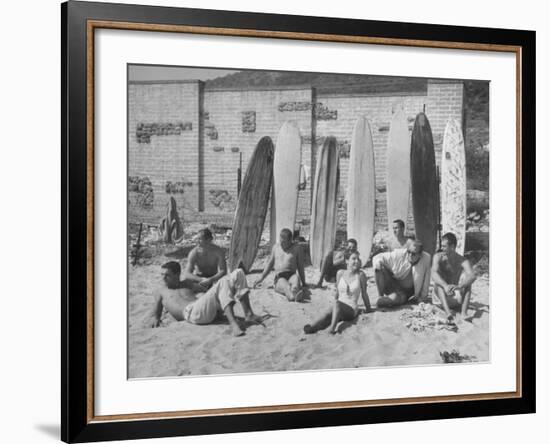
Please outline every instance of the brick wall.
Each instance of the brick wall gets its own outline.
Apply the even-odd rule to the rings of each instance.
[[[186,208],[198,208],[199,196],[199,95],[200,82],[194,81],[156,83],[144,82],[131,82],[128,87],[128,175],[141,181],[139,185],[129,184],[129,219],[157,223],[164,213],[168,199],[171,195],[175,197],[179,210]],[[146,177],[149,181],[152,192],[144,200],[144,188],[148,188]]]
[[[402,106],[408,119],[411,132],[416,113],[425,110],[432,128],[438,164],[440,157],[444,129],[448,118],[455,118],[462,122],[463,96],[463,83],[458,81],[443,81],[429,80],[426,91],[411,94],[359,95],[318,94],[310,87],[283,87],[248,89],[204,89],[202,83],[195,81],[151,84],[135,82],[129,85],[129,176],[149,177],[154,191],[154,204],[148,208],[136,204],[140,193],[130,192],[130,218],[149,218],[156,223],[162,216],[167,197],[165,186],[167,181],[173,181],[178,208],[184,208],[185,219],[222,220],[230,224],[237,199],[237,170],[239,166],[239,155],[242,155],[243,175],[254,148],[262,136],[270,136],[275,143],[279,129],[285,120],[296,120],[302,136],[302,163],[311,168],[311,175],[305,190],[300,191],[297,222],[304,226],[303,233],[307,235],[310,215],[311,181],[314,175],[316,153],[325,136],[332,135],[339,141],[344,153],[349,147],[354,124],[359,116],[366,115],[370,121],[375,151],[376,197],[376,230],[387,228],[386,203],[386,153],[389,128],[393,110]],[[152,135],[149,142],[140,141],[137,135],[139,123],[162,123],[191,122],[192,126],[175,135]],[[339,226],[345,228],[345,195],[349,164],[345,154],[340,161],[341,172]],[[411,208],[407,226],[414,227]],[[183,193],[177,192],[179,182],[183,182]]]

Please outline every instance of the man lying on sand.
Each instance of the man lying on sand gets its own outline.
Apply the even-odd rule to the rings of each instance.
[[[434,282],[434,292],[433,303],[439,302],[442,306],[448,316],[452,316],[450,309],[459,309],[463,318],[467,317],[467,312],[471,294],[471,284],[475,281],[476,276],[468,259],[467,259],[456,252],[457,239],[453,233],[447,233],[442,237],[441,248],[442,251],[434,255],[432,271],[432,278]]]
[[[197,283],[201,286],[203,292],[209,288],[221,278],[227,274],[227,266],[223,249],[213,243],[213,236],[211,231],[207,228],[200,230],[197,236],[198,244],[189,254],[186,268],[184,274],[184,279]]]
[[[301,247],[292,241],[292,232],[286,228],[281,230],[280,237],[280,242],[274,245],[272,251],[269,261],[266,266],[261,275],[254,283],[254,287],[258,287],[272,269],[275,268],[274,287],[276,292],[285,296],[290,301],[302,302],[304,289],[307,285],[305,280],[303,251]]]
[[[329,334],[335,334],[338,322],[343,321],[352,321],[359,313],[358,302],[360,295],[368,313],[371,309],[367,291],[367,280],[366,276],[361,269],[361,261],[357,251],[350,254],[346,270],[340,270],[337,272],[336,281],[335,299],[333,305],[316,320],[311,324],[304,325],[304,333],[310,334],[329,327]]]
[[[162,265],[164,286],[157,291],[154,296],[155,300],[150,315],[146,320],[146,326],[154,328],[159,326],[163,308],[167,310],[178,322],[184,320],[196,324],[211,324],[223,311],[231,326],[233,335],[240,336],[244,334],[244,329],[237,321],[234,315],[233,306],[237,299],[241,304],[247,321],[258,323],[261,318],[255,315],[252,311],[249,300],[249,291],[244,273],[240,268],[219,280],[206,292],[201,292],[201,286],[189,280],[180,281],[181,267],[175,260]]]
[[[319,279],[315,287],[322,287],[323,281],[330,282],[335,282],[338,270],[346,270],[347,266],[346,262],[352,253],[357,252],[357,241],[354,239],[348,239],[346,247],[343,249],[338,249],[330,252],[323,259],[320,266],[321,272]]]
[[[404,236],[405,224],[401,219],[397,219],[393,221],[392,226],[393,236],[390,241],[388,245],[390,251],[397,249],[401,249],[406,248],[406,244],[409,239],[405,234]]]
[[[401,305],[408,301],[413,295],[415,300],[422,301],[427,297],[430,283],[430,265],[431,257],[428,253],[423,251],[423,244],[417,240],[408,240],[406,249],[397,249],[391,252],[381,253],[373,257],[373,266],[375,273],[375,280],[379,295],[377,307],[389,307]]]

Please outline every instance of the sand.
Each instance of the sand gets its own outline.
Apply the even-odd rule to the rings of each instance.
[[[354,321],[339,324],[339,334],[331,335],[325,330],[312,335],[304,335],[302,328],[329,307],[333,298],[333,286],[311,290],[311,299],[303,303],[291,303],[272,289],[272,273],[267,277],[262,288],[251,290],[250,300],[253,310],[265,318],[263,325],[249,325],[243,337],[232,337],[228,322],[222,318],[214,324],[201,326],[175,321],[169,314],[163,313],[161,328],[144,328],[143,323],[153,303],[152,291],[160,282],[160,264],[172,259],[159,253],[137,266],[129,266],[129,378],[262,372],[414,365],[444,365],[444,360],[451,362],[466,361],[482,362],[489,360],[489,324],[490,320],[489,299],[489,277],[486,273],[480,276],[473,285],[470,313],[471,321],[459,321],[455,327],[433,324],[440,318],[441,310],[431,305],[410,305],[379,312],[375,306],[377,295],[372,269],[366,269],[369,282],[367,291],[374,312],[361,314]],[[318,271],[309,266],[306,270],[306,279],[309,285],[317,281]],[[236,303],[235,314],[242,317],[241,306]],[[254,268],[262,268],[265,258],[257,261]],[[251,274],[247,277],[250,284],[259,274]]]

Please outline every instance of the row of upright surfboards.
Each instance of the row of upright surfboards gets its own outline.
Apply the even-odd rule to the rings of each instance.
[[[464,248],[466,212],[466,178],[464,145],[460,123],[449,119],[444,134],[441,167],[441,188],[437,174],[433,138],[429,122],[424,112],[416,116],[411,136],[405,112],[400,108],[394,114],[391,122],[387,150],[387,175],[386,179],[388,224],[397,218],[407,222],[411,194],[416,237],[422,241],[426,250],[432,255],[436,248],[439,222],[444,232],[452,231],[458,238],[458,251],[462,253]],[[242,185],[234,220],[229,257],[229,269],[240,267],[249,271],[256,256],[271,198],[271,237],[272,243],[283,228],[294,229],[298,200],[301,163],[301,140],[299,128],[295,122],[286,121],[280,129],[275,147],[270,137],[263,137],[258,143],[249,162]],[[360,117],[355,124],[351,140],[347,193],[347,237],[357,239],[358,248],[365,260],[369,257],[373,242],[376,201],[375,164],[373,140],[370,125],[366,117]],[[338,146],[335,137],[328,136],[317,154],[313,187],[310,236],[310,252],[313,266],[318,267],[323,257],[334,248],[337,220],[337,203],[340,175]]]

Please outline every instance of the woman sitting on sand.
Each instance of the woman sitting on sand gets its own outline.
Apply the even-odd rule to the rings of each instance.
[[[338,271],[336,278],[336,292],[333,306],[329,309],[312,324],[308,324],[304,326],[304,333],[310,334],[329,327],[329,334],[335,334],[338,322],[343,321],[351,321],[357,316],[359,311],[358,304],[359,296],[362,297],[367,312],[371,310],[369,299],[367,293],[367,280],[366,276],[361,269],[361,260],[358,252],[353,252],[350,256],[348,262],[347,269]]]

